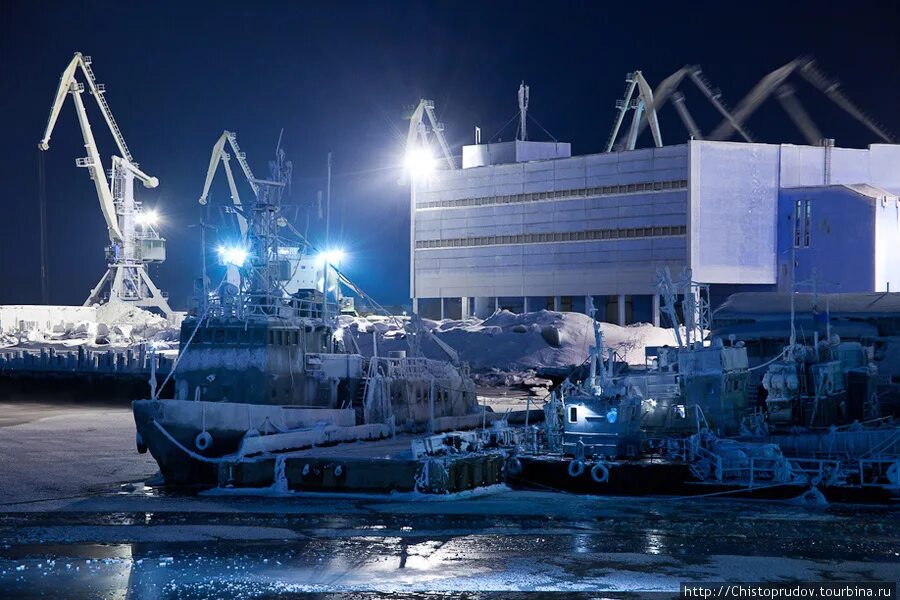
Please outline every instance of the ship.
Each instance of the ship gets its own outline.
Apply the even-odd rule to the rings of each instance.
[[[418,356],[416,339],[427,331],[408,331],[412,355],[402,352],[366,357],[360,354],[352,338],[337,327],[335,318],[341,309],[337,290],[346,277],[306,240],[286,240],[281,230],[288,229],[280,212],[281,195],[291,168],[277,152],[270,181],[259,180],[255,201],[241,208],[248,225],[239,251],[231,251],[225,277],[211,292],[203,281],[201,299],[180,327],[179,353],[170,375],[174,381],[173,398],[160,398],[154,385],[150,398],[133,401],[137,451],[151,453],[166,485],[208,485],[216,483],[219,463],[262,452],[285,452],[310,446],[381,439],[400,431],[426,431],[439,419],[478,414],[475,386],[466,365]],[[285,284],[307,269],[312,283],[304,289],[288,290]]]

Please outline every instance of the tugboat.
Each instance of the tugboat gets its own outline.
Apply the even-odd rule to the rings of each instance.
[[[223,280],[213,293],[207,293],[181,328],[179,356],[173,370],[175,398],[161,399],[153,388],[150,398],[133,402],[138,452],[151,452],[167,485],[215,484],[218,465],[226,457],[233,459],[252,448],[285,451],[314,444],[376,439],[393,435],[395,430],[421,431],[437,418],[470,415],[478,412],[475,385],[464,366],[397,353],[391,356],[367,358],[351,351],[352,338],[345,345],[334,322],[340,308],[333,298],[337,280],[348,281],[327,259],[308,258],[310,245],[301,239],[306,256],[281,237],[278,230],[286,224],[279,214],[281,196],[290,168],[281,151],[272,165],[272,181],[257,180],[255,203],[241,211],[248,221],[241,245],[225,253],[239,273],[239,285]],[[315,273],[309,288],[288,294],[284,286],[303,268]],[[286,264],[285,256],[300,256],[293,264]]]

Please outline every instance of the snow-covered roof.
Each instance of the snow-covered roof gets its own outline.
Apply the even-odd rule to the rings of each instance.
[[[789,191],[804,190],[817,190],[843,188],[854,192],[861,196],[874,200],[879,200],[886,197],[893,198],[897,196],[896,193],[881,187],[871,185],[867,183],[855,183],[851,184],[841,184],[821,185],[803,186],[784,188]]]
[[[733,334],[738,341],[749,341],[762,339],[787,340],[790,334],[790,319],[767,320],[759,322],[726,324],[719,327],[714,326],[710,333],[710,337],[727,339]],[[879,333],[877,327],[870,323],[833,320],[830,325],[831,333],[839,335],[841,338],[854,339],[876,338]],[[820,338],[824,339],[828,328],[827,323],[814,321],[809,317],[795,320],[798,338],[802,339],[811,340],[815,331],[819,333]]]
[[[833,318],[843,316],[866,316],[885,315],[900,316],[900,293],[878,293],[852,293],[818,294],[816,311],[824,313],[827,308]],[[790,294],[786,292],[746,292],[731,295],[715,312],[714,321],[745,319],[776,319],[790,313]],[[810,293],[797,293],[794,297],[796,314],[813,312],[814,295]]]

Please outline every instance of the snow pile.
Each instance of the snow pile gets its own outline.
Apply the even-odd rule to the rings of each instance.
[[[423,321],[424,326],[458,353],[461,361],[466,362],[476,371],[486,372],[493,370],[516,373],[544,367],[561,368],[579,365],[585,361],[594,342],[592,320],[584,314],[543,310],[537,312],[514,314],[508,311],[499,311],[484,321],[474,318],[462,320]],[[409,318],[366,317],[345,317],[340,318],[341,328],[350,333],[363,355],[371,355],[374,347],[373,335],[377,334],[379,356],[394,350],[409,350],[405,334]],[[619,357],[631,364],[643,364],[645,346],[675,345],[674,331],[642,324],[623,327],[601,322],[605,345],[615,350]],[[421,345],[423,353],[430,358],[447,358],[432,340],[424,339]]]
[[[87,308],[89,312],[77,313],[70,311],[70,316],[81,317],[77,320],[57,316],[49,317],[42,315],[33,316],[29,319],[17,318],[21,310],[6,319],[0,339],[0,347],[55,345],[66,347],[84,346],[89,347],[107,346],[124,347],[150,342],[154,342],[158,349],[178,348],[179,324],[170,322],[163,317],[140,308],[120,303],[109,303],[104,305]],[[37,309],[55,309],[57,313],[74,307],[33,307]]]

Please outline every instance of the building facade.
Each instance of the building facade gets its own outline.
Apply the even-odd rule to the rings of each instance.
[[[710,284],[714,301],[735,291],[775,290],[783,280],[779,231],[781,198],[795,193],[794,188],[843,184],[869,184],[894,195],[900,188],[900,145],[874,145],[866,149],[697,141],[665,147],[571,157],[566,143],[512,142],[463,148],[464,169],[438,171],[431,177],[415,181],[412,197],[414,208],[411,290],[416,311],[427,317],[485,316],[500,308],[522,311],[549,309],[585,311],[593,301],[601,319],[622,324],[640,321],[659,323],[659,300],[655,288],[657,268],[668,267],[677,280],[683,268],[691,267],[694,280]],[[850,261],[877,262],[867,250],[847,257]],[[882,267],[893,273],[897,261]],[[886,218],[878,230],[887,229],[891,220]]]

